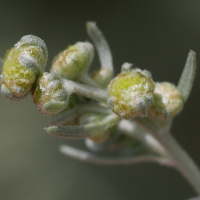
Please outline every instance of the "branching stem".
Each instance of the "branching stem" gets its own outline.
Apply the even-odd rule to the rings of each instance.
[[[158,163],[162,165],[173,166],[173,164],[170,160],[170,159],[152,156],[151,155],[147,156],[142,156],[123,158],[119,158],[121,157],[115,158],[108,158],[96,156],[97,155],[88,152],[71,147],[66,145],[62,145],[60,148],[60,151],[64,154],[68,156],[72,157],[76,159],[91,163],[95,164],[104,165],[118,165],[135,164],[143,162],[154,162]]]
[[[184,150],[176,141],[169,132],[161,132],[155,124],[150,120],[146,118],[135,118],[134,121],[147,131],[163,146],[167,153],[170,159],[172,159],[175,165],[175,168],[179,170],[181,173],[188,181],[191,184],[198,194],[200,194],[200,172],[197,166],[194,162]]]
[[[106,103],[107,101],[107,91],[102,89],[91,87],[93,86],[89,86],[72,81],[66,79],[62,79],[64,84],[64,86],[69,92],[78,94],[86,97],[92,99],[102,102]]]

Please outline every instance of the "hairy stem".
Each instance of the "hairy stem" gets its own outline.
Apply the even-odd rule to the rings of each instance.
[[[97,155],[88,152],[71,147],[66,145],[62,145],[60,148],[60,151],[64,154],[68,156],[72,157],[76,159],[91,163],[95,164],[106,165],[118,165],[135,164],[143,162],[155,162],[160,164],[169,166],[173,166],[173,164],[169,159],[165,158],[157,157],[149,155],[150,156],[142,156],[123,158],[119,158],[121,157],[115,158],[110,158],[95,156]]]
[[[100,88],[101,88],[88,74],[84,74],[80,76],[79,79],[85,84],[93,87]]]
[[[169,157],[174,163],[175,167],[188,181],[198,194],[200,194],[200,172],[197,166],[194,162],[181,146],[180,146],[169,132],[164,132],[160,131],[156,125],[150,120],[146,118],[135,118],[134,121],[148,132],[163,146],[167,153]]]
[[[95,88],[91,86],[89,86],[72,81],[66,79],[62,79],[64,84],[64,86],[69,92],[78,94],[86,97],[92,99],[102,102],[106,103],[107,101],[107,92],[105,90],[97,88]]]

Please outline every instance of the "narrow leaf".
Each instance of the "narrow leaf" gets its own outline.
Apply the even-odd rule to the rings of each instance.
[[[74,126],[51,126],[45,129],[46,132],[51,135],[63,138],[72,139],[82,139],[96,135],[101,131],[106,130],[111,127],[118,123],[120,120],[120,119],[117,115],[113,114],[106,116],[101,122],[86,124],[88,125]]]
[[[177,87],[178,89],[181,93],[183,97],[185,103],[188,98],[192,89],[193,83],[195,78],[196,70],[196,53],[193,51],[191,49],[187,58],[185,66],[180,79]]]
[[[92,40],[95,45],[96,48],[98,53],[101,65],[102,69],[103,67],[109,69],[113,74],[113,67],[112,56],[111,51],[107,42],[102,32],[100,31],[95,22],[87,22],[86,25],[87,30],[88,34]]]

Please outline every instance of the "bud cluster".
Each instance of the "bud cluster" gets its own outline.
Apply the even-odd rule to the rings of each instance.
[[[16,101],[24,98],[31,93],[33,101],[40,112],[51,116],[51,126],[45,129],[49,134],[64,138],[69,138],[80,139],[87,138],[86,143],[90,149],[98,147],[97,149],[102,149],[108,147],[113,149],[122,145],[144,150],[144,137],[132,138],[122,133],[123,131],[117,125],[120,120],[123,121],[135,119],[142,119],[151,120],[162,126],[168,127],[173,117],[177,115],[182,109],[191,89],[191,83],[195,72],[189,68],[192,62],[195,66],[195,53],[191,51],[187,60],[186,69],[183,74],[178,87],[171,83],[166,82],[154,83],[151,73],[146,70],[142,70],[138,68],[133,68],[131,63],[124,63],[120,74],[113,78],[114,72],[111,51],[105,38],[94,22],[87,22],[87,30],[97,50],[99,56],[101,67],[93,72],[88,72],[94,57],[94,46],[89,42],[78,42],[62,51],[53,59],[50,73],[44,71],[45,66],[48,58],[48,53],[46,45],[43,40],[35,36],[31,35],[24,36],[13,48],[7,51],[4,60],[0,59],[0,68],[3,64],[2,73],[0,77],[2,94],[9,99]],[[189,72],[190,76],[186,76]]]

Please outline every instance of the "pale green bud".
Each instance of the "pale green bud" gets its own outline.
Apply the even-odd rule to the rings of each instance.
[[[108,102],[114,112],[121,117],[126,119],[130,119],[136,116],[140,116],[142,117],[146,116],[150,107],[154,102],[153,94],[155,86],[151,76],[151,73],[145,70],[141,70],[136,68],[129,71],[123,71],[111,81],[108,87],[108,95],[109,97]]]
[[[155,101],[153,105],[150,109],[149,112],[154,116],[162,119],[165,120],[169,119],[177,114],[182,110],[183,106],[183,99],[181,93],[179,92],[174,84],[166,82],[161,82],[163,83],[156,83],[156,85],[154,93],[154,99]]]
[[[44,113],[49,115],[57,113],[61,111],[67,107],[68,103],[69,96],[67,92],[63,86],[63,84],[61,80],[57,74],[44,72],[42,77],[38,78],[35,88],[32,91],[32,95],[34,103],[37,105],[39,112]]]
[[[105,116],[103,115],[92,113],[85,113],[87,114],[83,114],[80,118],[80,123],[81,125],[85,125],[87,124],[101,122]],[[108,130],[104,131],[106,130],[99,131],[95,134],[96,135],[89,138],[90,139],[94,142],[96,143],[100,143],[104,142],[108,139],[110,131],[109,128]]]
[[[2,76],[1,91],[3,95],[12,100],[19,100],[25,97],[31,90],[35,84],[37,79],[42,73],[46,64],[48,58],[48,54],[46,45],[43,40],[35,36],[31,35],[23,36],[20,41],[11,49],[6,53],[4,65],[3,64]]]
[[[100,86],[103,87],[107,87],[107,86],[110,82],[113,77],[113,74],[109,69],[105,68],[100,68],[100,69],[96,71],[91,74],[91,78]]]
[[[59,74],[62,78],[73,79],[77,78],[81,75],[87,72],[92,61],[94,56],[94,49],[92,44],[88,42],[77,42],[76,44],[68,47],[67,49],[60,53],[54,58],[51,70],[51,72]]]

